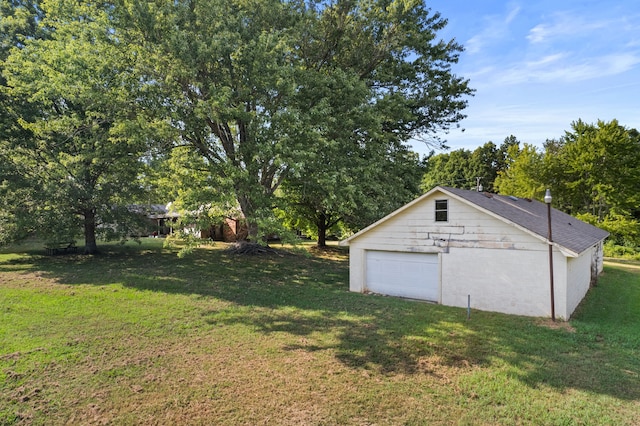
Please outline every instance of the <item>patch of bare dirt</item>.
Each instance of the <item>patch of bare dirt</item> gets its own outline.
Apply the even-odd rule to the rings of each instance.
[[[612,258],[605,258],[605,264],[620,267],[631,269],[640,269],[640,262],[636,260],[631,260]]]
[[[547,319],[542,319],[536,322],[538,325],[552,329],[557,330],[562,330],[573,333],[577,330],[568,322],[563,320],[558,320],[554,321],[549,318],[545,318]]]
[[[308,248],[309,253],[310,253],[314,256],[331,260],[341,260],[345,258],[348,254],[348,250],[344,247],[332,246],[328,246],[320,247],[316,246],[312,246]]]

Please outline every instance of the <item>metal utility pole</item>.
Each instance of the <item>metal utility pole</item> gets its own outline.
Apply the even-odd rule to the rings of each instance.
[[[553,261],[553,254],[551,214],[551,206],[552,198],[551,194],[550,189],[546,189],[544,201],[547,205],[548,221],[548,236],[549,258],[550,282],[550,292],[551,314],[552,321],[556,322],[555,321],[555,312],[554,289],[554,284]]]

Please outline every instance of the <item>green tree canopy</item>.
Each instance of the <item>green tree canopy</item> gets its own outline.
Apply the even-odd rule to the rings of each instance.
[[[470,189],[474,189],[481,185],[484,191],[494,192],[494,183],[499,173],[507,168],[509,160],[509,150],[514,146],[518,149],[519,143],[514,136],[510,136],[498,147],[492,142],[488,142],[472,151],[465,149],[461,149],[446,153],[431,156],[427,161],[427,170],[422,181],[422,188],[425,192],[438,185]]]
[[[544,196],[545,190],[544,156],[535,146],[525,143],[522,148],[518,145],[511,145],[506,152],[506,168],[498,172],[494,185],[495,190],[499,193],[503,194],[512,195],[519,197],[540,199]]]
[[[546,188],[551,189],[555,207],[608,230],[612,235],[612,240],[622,244],[640,245],[640,225],[638,221],[640,214],[640,139],[637,130],[624,127],[615,120],[609,122],[599,121],[595,124],[588,124],[579,119],[571,124],[571,128],[562,138],[546,141],[543,152],[532,146],[526,145],[521,149],[514,146],[509,151],[508,168],[500,173],[495,185],[499,192],[524,197],[542,199]]]
[[[180,135],[179,142],[189,144],[204,160],[211,173],[231,182],[237,202],[250,223],[250,235],[255,238],[258,216],[275,205],[274,194],[284,180],[299,173],[319,150],[317,146],[349,133],[359,134],[358,143],[397,143],[422,134],[434,134],[459,121],[466,103],[465,96],[472,93],[467,81],[452,74],[451,67],[462,48],[457,43],[437,40],[436,34],[447,22],[416,0],[348,1],[297,1],[259,0],[248,3],[240,0],[162,1],[153,3],[134,0],[122,0],[130,38],[141,41],[139,68],[152,88],[148,93],[154,96],[157,116],[169,120]],[[354,114],[340,115],[345,110],[358,111],[370,118],[354,121]],[[325,150],[337,156],[346,156],[347,151]],[[336,109],[336,101],[343,97],[347,105]]]
[[[137,182],[141,156],[147,149],[145,134],[142,130],[150,124],[136,96],[139,79],[133,72],[133,53],[113,27],[110,6],[91,3],[82,4],[69,0],[48,0],[39,5],[36,34],[45,33],[46,37],[27,36],[15,38],[3,67],[4,84],[2,90],[5,102],[14,113],[14,123],[2,127],[2,143],[0,149],[4,164],[2,177],[6,194],[21,194],[24,198],[15,201],[12,210],[28,221],[21,225],[41,232],[42,237],[48,240],[74,240],[79,229],[83,229],[87,253],[97,252],[96,231],[118,235],[130,214],[125,205],[140,188]],[[31,7],[17,2],[2,20],[4,26],[15,17],[33,12]]]
[[[185,159],[226,192],[231,192],[250,224],[250,237],[257,238],[257,223],[274,210],[276,190],[289,178],[294,189],[305,174],[318,189],[357,173],[372,177],[359,191],[339,195],[347,207],[339,216],[353,219],[376,216],[403,197],[413,180],[400,177],[417,164],[403,143],[424,134],[434,136],[462,119],[467,97],[473,93],[467,82],[450,71],[463,48],[454,41],[439,40],[437,34],[447,22],[417,0],[338,0],[334,1],[230,0],[163,0],[157,1],[119,0],[114,3],[80,3],[70,0],[0,0],[2,14],[0,104],[3,113],[0,125],[1,188],[7,206],[0,214],[1,231],[39,229],[49,238],[74,238],[77,227],[83,228],[88,253],[96,251],[96,231],[118,231],[116,224],[125,224],[126,204],[142,198],[140,191],[151,184],[143,163],[150,144],[170,139],[174,146],[192,150],[173,159],[174,165]],[[397,198],[381,182],[396,182]],[[195,202],[198,198],[184,193],[182,198]],[[18,224],[17,217],[29,217],[28,223]]]
[[[637,131],[620,125],[616,119],[609,122],[600,121],[591,125],[579,120],[571,124],[572,131],[567,131],[561,139],[547,142],[545,159],[548,171],[548,181],[558,195],[558,201],[565,210],[572,213],[590,213],[601,220],[611,211],[623,214],[634,214],[639,211],[640,199],[640,138]]]
[[[318,238],[318,246],[325,246],[327,231],[339,224],[342,231],[357,231],[377,220],[408,202],[420,194],[419,184],[424,170],[417,154],[398,144],[395,150],[383,153],[360,150],[348,151],[343,147],[336,146],[344,156],[318,153],[317,162],[308,164],[303,173],[289,178],[283,186],[283,205],[284,215],[294,228],[303,230]]]

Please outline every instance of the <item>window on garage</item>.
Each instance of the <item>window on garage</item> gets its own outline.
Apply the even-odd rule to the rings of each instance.
[[[438,222],[444,222],[448,221],[448,200],[435,200],[435,221]]]

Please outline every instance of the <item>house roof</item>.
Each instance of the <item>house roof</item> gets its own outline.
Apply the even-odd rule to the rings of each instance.
[[[148,216],[152,219],[157,219],[176,218],[181,216],[179,213],[171,208],[171,203],[166,205],[158,204],[153,204],[149,205]]]
[[[167,219],[184,217],[185,215],[194,216],[203,216],[208,214],[208,210],[211,208],[212,204],[201,205],[198,209],[189,211],[180,210],[176,209],[173,202],[169,202],[167,205],[159,204],[139,204],[127,206],[130,210],[137,213],[146,215],[151,219]],[[225,216],[231,219],[238,219],[243,218],[242,210],[238,207],[233,208],[229,208]]]
[[[133,212],[146,215],[151,219],[161,219],[181,217],[179,213],[171,209],[171,203],[170,203],[166,205],[160,204],[143,204],[129,205],[128,209]]]
[[[499,219],[511,224],[546,242],[548,234],[547,204],[534,200],[447,187],[436,187],[420,197],[397,210],[379,221],[347,239],[345,243],[383,222],[438,191],[449,195],[475,207]],[[559,210],[551,208],[552,239],[555,246],[576,256],[603,240],[610,234],[606,231],[579,220]]]

